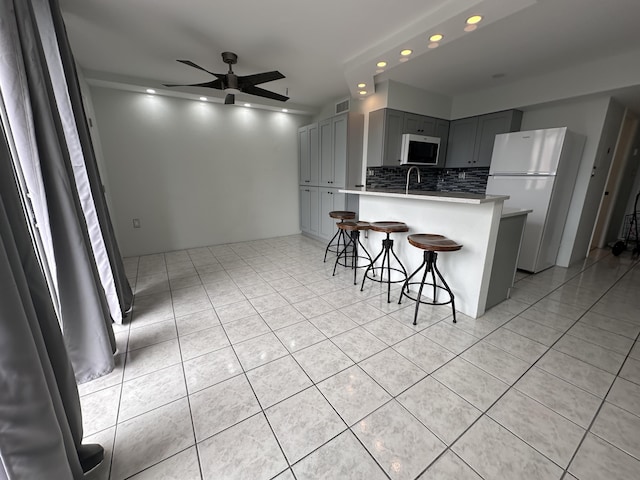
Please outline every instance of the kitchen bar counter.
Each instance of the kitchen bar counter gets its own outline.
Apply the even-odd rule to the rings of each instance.
[[[412,192],[408,195],[401,191],[373,191],[339,190],[346,194],[359,195],[359,219],[365,221],[401,221],[406,223],[410,230],[407,234],[393,234],[394,249],[410,274],[422,262],[422,251],[408,244],[406,239],[408,234],[429,233],[445,235],[463,246],[460,251],[440,254],[438,260],[438,266],[456,296],[456,310],[474,318],[481,316],[485,311],[504,200],[510,197],[446,192]],[[380,251],[383,234],[371,231],[361,240],[373,257]]]
[[[471,193],[459,192],[427,191],[411,190],[406,194],[404,189],[387,189],[383,190],[341,190],[342,192],[350,194],[356,194],[364,196],[375,196],[401,198],[411,198],[428,201],[475,204],[491,202],[503,201],[509,198],[508,196],[490,195],[483,195]]]

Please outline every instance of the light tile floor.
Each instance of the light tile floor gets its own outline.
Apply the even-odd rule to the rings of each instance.
[[[555,267],[535,275],[518,274],[512,297],[475,320],[460,314],[454,326],[448,307],[422,307],[417,327],[412,326],[413,306],[388,304],[379,284],[367,284],[363,292],[353,284],[350,271],[341,270],[332,278],[332,262],[323,263],[324,246],[301,235],[124,259],[136,296],[130,323],[115,327],[119,353],[114,373],[80,386],[86,442],[99,442],[106,447],[107,460],[90,475],[90,479],[208,479],[499,479],[640,479],[640,268],[627,253],[615,258],[606,251],[596,251],[581,265],[567,269]]]

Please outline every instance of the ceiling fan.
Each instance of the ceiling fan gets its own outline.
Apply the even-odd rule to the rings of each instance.
[[[222,55],[223,62],[229,64],[229,70],[227,74],[221,74],[212,72],[188,60],[176,60],[179,62],[206,72],[216,77],[216,80],[195,84],[163,84],[168,87],[193,86],[211,88],[222,90],[226,93],[224,104],[235,104],[235,93],[242,93],[259,96],[280,101],[287,101],[289,97],[266,90],[256,86],[256,85],[284,78],[286,77],[278,71],[273,71],[244,76],[236,76],[232,69],[232,65],[237,63],[238,58],[236,54],[231,52],[223,52]]]

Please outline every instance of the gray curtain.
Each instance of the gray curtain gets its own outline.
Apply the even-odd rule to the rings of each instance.
[[[82,99],[75,63],[70,47],[64,24],[57,0],[51,0],[51,14],[57,37],[59,53],[67,81],[67,88],[73,111],[81,145],[95,208],[103,235],[104,242],[113,274],[121,311],[124,315],[132,308],[133,294],[127,278],[118,245],[115,236],[102,185]]]
[[[4,133],[0,137],[0,479],[79,479],[83,476],[77,453],[82,437],[82,423],[79,399],[73,370],[69,360],[47,285],[33,246],[15,181],[11,158]]]
[[[44,0],[0,0],[0,17],[3,29],[0,55],[16,70],[3,73],[0,89],[9,114],[9,130],[28,129],[30,134],[22,137],[29,143],[28,148],[18,148],[18,152],[28,152],[19,156],[18,161],[24,171],[36,171],[41,175],[54,258],[57,295],[64,338],[77,381],[81,383],[109,373],[114,367],[115,340],[107,301],[97,268],[85,217],[79,197],[64,130],[60,113],[42,42],[58,41],[39,29],[38,22],[43,23],[43,11],[50,9],[51,22],[56,22],[58,31],[62,26],[57,2]],[[94,162],[91,185],[96,197],[102,199],[99,216],[105,224],[110,223]],[[131,292],[122,269],[119,281],[121,285],[122,309],[126,311],[131,301]],[[110,233],[110,258],[116,258],[115,266],[122,266],[110,225],[102,230]],[[85,131],[82,149],[89,151],[91,146]],[[74,110],[77,118],[83,114],[76,97]],[[69,70],[70,53],[66,44],[67,66]],[[75,76],[70,84],[72,91],[77,81]],[[54,82],[65,81],[55,77]],[[63,30],[61,37],[66,38]],[[34,195],[40,192],[29,192]]]

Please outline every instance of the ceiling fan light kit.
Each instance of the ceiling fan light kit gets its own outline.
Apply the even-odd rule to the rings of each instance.
[[[228,63],[229,67],[227,74],[221,74],[210,71],[200,66],[189,60],[176,60],[179,62],[208,73],[216,77],[216,79],[212,81],[194,84],[164,84],[164,86],[171,87],[181,87],[188,86],[210,88],[221,90],[226,93],[224,104],[235,104],[235,94],[242,93],[267,98],[280,101],[286,101],[290,98],[255,86],[260,84],[286,78],[283,74],[278,71],[272,71],[244,76],[238,76],[233,72],[232,65],[236,64],[238,59],[237,55],[232,52],[223,52],[221,55],[224,63]]]

